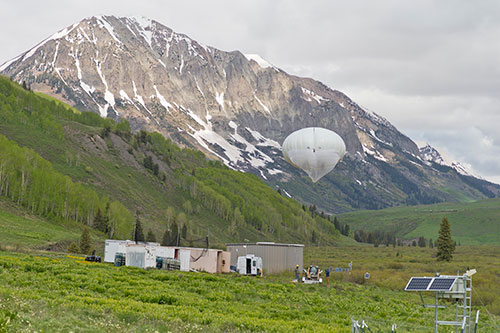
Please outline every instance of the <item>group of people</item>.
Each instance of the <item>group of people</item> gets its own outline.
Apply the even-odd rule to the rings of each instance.
[[[309,266],[309,267],[305,273],[306,277],[311,280],[311,276],[317,276],[317,274],[319,274],[317,266]],[[299,268],[299,265],[297,264],[295,269],[295,273],[297,282],[301,282],[300,274],[301,276],[301,272]],[[329,284],[329,279],[331,271],[329,267],[325,271],[325,275],[326,283]]]

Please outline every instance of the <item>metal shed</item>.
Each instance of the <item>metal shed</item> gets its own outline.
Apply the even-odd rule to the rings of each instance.
[[[231,265],[236,265],[237,263],[238,256],[243,256],[249,254],[253,254],[263,259],[263,269],[265,274],[275,274],[294,270],[297,263],[301,272],[303,268],[303,244],[288,244],[269,242],[258,242],[256,243],[234,243],[226,244],[227,247],[227,251],[231,253]]]

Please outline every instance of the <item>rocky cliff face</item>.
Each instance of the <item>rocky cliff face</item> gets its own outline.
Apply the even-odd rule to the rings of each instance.
[[[50,94],[81,109],[94,111],[102,116],[129,120],[133,128],[159,132],[179,143],[201,149],[210,157],[220,159],[231,168],[256,173],[271,185],[282,188],[283,192],[304,202],[314,204],[330,212],[336,212],[362,208],[379,208],[405,203],[412,204],[469,198],[476,199],[500,194],[500,187],[484,181],[466,183],[454,169],[443,170],[426,160],[415,143],[383,118],[364,110],[344,94],[314,80],[290,75],[256,55],[245,55],[238,51],[226,52],[202,44],[172,30],[155,21],[142,18],[100,16],[85,19],[53,35],[31,49],[1,66],[0,72],[19,82],[26,81],[33,89]],[[348,154],[336,169],[314,186],[303,173],[289,165],[281,158],[280,146],[286,136],[295,130],[309,126],[319,126],[334,130],[345,140]]]

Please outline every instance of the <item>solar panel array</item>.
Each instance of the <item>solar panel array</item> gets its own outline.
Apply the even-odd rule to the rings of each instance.
[[[405,288],[406,291],[450,291],[454,284],[457,278],[446,278],[434,277],[436,278],[428,277],[412,277]]]
[[[435,278],[434,280],[429,287],[428,290],[437,291],[449,291],[452,287],[455,282],[456,278]]]
[[[412,277],[406,287],[405,290],[410,291],[421,291],[426,290],[433,279],[434,278],[416,277]]]

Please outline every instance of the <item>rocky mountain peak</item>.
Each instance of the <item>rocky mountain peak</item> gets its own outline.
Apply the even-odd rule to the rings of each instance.
[[[219,159],[231,168],[255,173],[270,184],[278,186],[291,195],[303,201],[313,203],[329,211],[338,211],[360,208],[379,208],[402,203],[435,201],[455,199],[450,194],[436,189],[435,178],[441,179],[412,140],[400,132],[387,120],[361,107],[344,94],[312,79],[290,75],[255,54],[243,54],[238,51],[226,52],[200,43],[153,20],[140,17],[95,16],[87,18],[56,33],[29,50],[2,65],[0,72],[19,82],[26,81],[35,90],[47,93],[79,108],[117,119],[127,119],[135,130],[144,129],[159,132],[182,145],[198,148],[210,157]],[[323,127],[337,132],[345,141],[348,153],[341,164],[317,186],[309,182],[303,173],[287,164],[281,156],[281,143],[289,134],[298,129],[312,126]],[[462,182],[458,177],[444,182]]]

